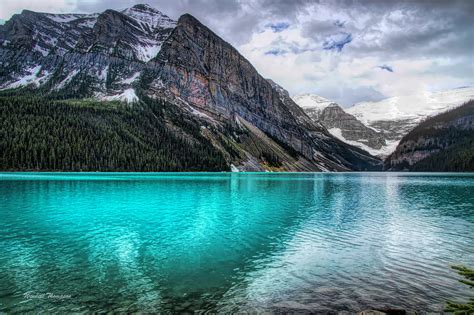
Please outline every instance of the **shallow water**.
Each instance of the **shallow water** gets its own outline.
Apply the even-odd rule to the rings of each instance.
[[[313,311],[357,311],[370,308],[402,308],[410,310],[439,311],[448,299],[467,299],[470,293],[450,268],[453,264],[474,265],[474,174],[442,174],[357,173],[339,174],[237,174],[41,173],[0,173],[0,311],[13,312],[42,311],[46,312],[125,311],[159,312],[164,311]]]

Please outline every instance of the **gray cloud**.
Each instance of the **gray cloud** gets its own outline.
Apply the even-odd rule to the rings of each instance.
[[[78,2],[77,10],[81,12],[101,12],[107,9],[121,9],[129,7],[139,3],[146,3],[156,8],[174,19],[178,19],[183,13],[189,13],[193,15],[225,39],[233,44],[237,44],[247,40],[252,33],[254,27],[258,22],[258,17],[253,15],[246,15],[244,5],[239,0],[228,0],[224,1],[216,0],[179,0],[175,1],[163,0],[103,0],[96,2]]]
[[[84,12],[100,12],[110,8],[115,9],[126,8],[138,3],[148,3],[176,20],[181,14],[188,13],[193,15],[225,39],[235,45],[239,45],[248,41],[252,34],[260,29],[262,23],[277,22],[282,19],[286,21],[295,19],[299,13],[305,10],[307,6],[315,1],[299,0],[288,1],[286,0],[266,0],[252,1],[230,0],[179,0],[175,1],[163,0],[101,0],[96,3],[92,2],[78,2],[77,11]]]
[[[342,12],[353,20],[343,20],[328,17],[317,17],[302,24],[302,35],[315,40],[315,46],[323,47],[325,42],[332,43],[330,36],[336,36],[342,32],[352,35],[351,52],[356,55],[379,54],[397,56],[409,55],[464,54],[470,49],[472,54],[474,39],[474,20],[472,16],[474,9],[474,1],[466,0],[447,1],[443,0],[407,0],[391,1],[369,0],[258,0],[254,1],[232,0],[103,0],[95,2],[91,1],[78,2],[77,10],[83,12],[98,12],[111,8],[116,9],[130,7],[137,3],[145,2],[159,9],[176,20],[182,13],[191,13],[228,41],[237,46],[248,41],[253,33],[260,31],[263,25],[282,23],[297,24],[299,15],[308,13],[309,9],[322,5],[334,12]],[[356,25],[354,21],[366,16],[365,23]],[[338,49],[342,46],[332,45]]]
[[[377,101],[383,99],[385,96],[378,91],[371,87],[363,86],[357,87],[343,86],[324,86],[315,88],[314,92],[332,100],[344,107],[348,107],[358,102],[367,101]]]
[[[386,63],[397,67],[397,76],[401,82],[408,71],[395,62],[402,60],[428,60],[431,65],[428,69],[413,69],[411,73],[439,78],[441,87],[443,79],[472,84],[472,76],[474,45],[474,0],[399,0],[395,1],[371,0],[176,0],[77,0],[76,12],[101,12],[107,9],[123,9],[138,3],[147,3],[175,19],[185,13],[190,13],[239,50],[251,41],[252,37],[272,28],[278,35],[297,30],[304,41],[282,36],[268,42],[268,47],[253,46],[247,52],[259,51],[261,55],[245,56],[258,67],[269,69],[268,64],[277,58],[289,58],[289,63],[293,55],[302,56],[298,62],[304,62],[321,72],[312,74],[315,79],[309,80],[304,67],[300,67],[301,75],[295,74],[287,84],[291,86],[297,76],[301,86],[315,85],[314,89],[308,90],[347,104],[362,100],[378,99],[385,95],[363,81],[362,86],[353,86],[339,82],[351,82],[349,68],[363,58],[372,58],[374,63],[370,65],[370,69]],[[354,81],[365,75],[367,80],[377,82],[372,76],[376,73],[384,76],[383,71],[358,72],[354,70]],[[335,71],[339,62],[344,62],[346,68],[339,75]],[[331,82],[326,77],[325,70],[331,73]],[[273,78],[285,83],[283,73],[281,78]],[[328,59],[327,54],[338,55]],[[338,75],[345,77],[334,78]]]
[[[398,56],[431,55],[462,53],[472,53],[474,38],[474,20],[471,16],[474,12],[474,1],[435,1],[406,1],[350,0],[338,0],[327,3],[334,12],[343,12],[352,17],[353,21],[344,21],[345,31],[353,35],[354,40],[351,44],[351,49],[354,54],[366,56],[370,54]],[[302,34],[317,41],[323,41],[326,35],[337,32],[336,26],[327,21],[321,21],[316,19],[304,24]],[[365,21],[356,25],[355,21],[362,17],[368,17]]]
[[[303,36],[319,40],[323,38],[332,34],[338,33],[341,29],[340,23],[346,23],[335,19],[333,20],[312,20],[303,24],[302,34]]]

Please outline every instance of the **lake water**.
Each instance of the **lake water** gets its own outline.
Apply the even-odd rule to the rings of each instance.
[[[474,267],[474,175],[444,174],[357,173],[339,174],[223,174],[55,173],[0,173],[0,312],[69,312],[102,311],[147,312],[218,311],[226,312],[249,311],[298,311],[302,312],[353,311],[375,308],[403,308],[409,310],[440,311],[448,299],[464,301],[470,296],[468,287],[457,282],[458,276],[449,266],[460,264]]]

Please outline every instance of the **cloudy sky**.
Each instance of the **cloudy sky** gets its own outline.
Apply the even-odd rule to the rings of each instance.
[[[23,9],[48,12],[99,12],[109,8],[118,9],[129,7],[137,3],[148,3],[176,20],[182,13],[191,13],[238,49],[257,69],[263,76],[271,78],[284,87],[293,95],[301,93],[315,93],[338,102],[346,107],[363,100],[377,100],[387,97],[442,90],[457,87],[474,85],[474,0],[414,0],[408,1],[356,0],[199,0],[0,0],[0,19],[6,20]]]

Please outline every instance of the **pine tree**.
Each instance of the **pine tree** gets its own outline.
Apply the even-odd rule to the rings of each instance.
[[[15,94],[0,94],[0,170],[51,170],[74,171],[220,171],[229,169],[227,163],[221,152],[215,148],[209,140],[202,135],[198,124],[178,111],[175,106],[159,100],[145,99],[140,105],[132,106],[117,102],[100,102],[86,99],[78,100],[60,100],[34,95],[24,92]]]

